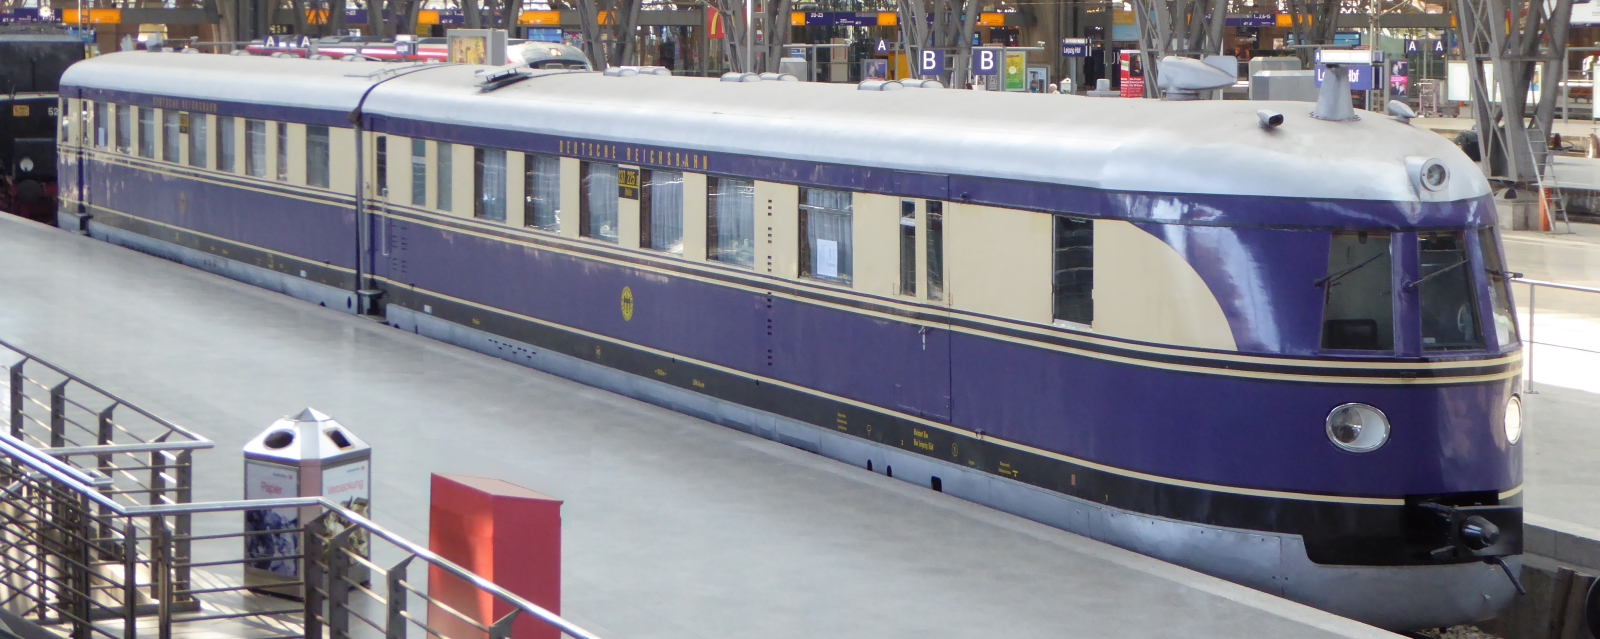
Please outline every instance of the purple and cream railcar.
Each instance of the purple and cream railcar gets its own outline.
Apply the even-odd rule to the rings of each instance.
[[[112,115],[69,121],[61,139],[64,208],[94,235],[666,406],[1391,629],[1444,626],[1492,617],[1514,593],[1504,568],[1521,553],[1520,350],[1488,187],[1475,166],[1439,135],[1372,113],[1350,123],[1313,120],[1308,103],[1266,104],[1287,114],[1281,127],[1262,128],[1252,103],[1139,101],[937,90],[865,91],[847,86],[548,71],[496,75],[485,68],[121,52],[74,65],[63,80],[63,113]]]

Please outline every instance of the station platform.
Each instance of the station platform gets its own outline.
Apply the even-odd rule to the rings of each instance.
[[[938,636],[1073,637],[1393,637],[1375,628],[747,434],[78,235],[0,216],[0,336],[217,442],[196,463],[195,500],[237,499],[242,493],[242,445],[272,421],[310,405],[336,418],[374,447],[373,519],[410,539],[426,540],[430,472],[497,477],[565,500],[563,616],[603,637],[919,638]]]

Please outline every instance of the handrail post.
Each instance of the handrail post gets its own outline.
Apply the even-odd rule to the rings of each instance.
[[[59,383],[50,389],[50,447],[65,447],[65,388],[71,380],[70,378]]]
[[[307,523],[302,533],[303,538],[302,567],[304,614],[304,639],[323,639],[323,585],[327,580],[321,562],[326,547],[322,536],[324,514]]]
[[[1534,351],[1536,347],[1535,336],[1536,296],[1537,285],[1529,281],[1529,311],[1527,360],[1528,364],[1526,377],[1524,379],[1524,394],[1537,394],[1533,386],[1534,360]]]
[[[191,545],[191,530],[192,514],[183,513],[174,516],[174,529],[176,536],[174,555],[180,565],[176,567],[175,583],[177,587],[186,593],[191,589]],[[192,450],[182,450],[177,453],[174,470],[176,485],[174,501],[179,504],[189,504],[192,499]],[[181,597],[186,601],[192,599],[191,595],[185,594]]]
[[[350,572],[351,565],[349,543],[350,538],[357,529],[355,525],[348,525],[345,529],[334,535],[327,547],[328,567],[326,577],[326,595],[328,603],[327,623],[329,639],[350,639],[348,606],[350,587],[345,582]]]
[[[24,408],[25,390],[24,385],[26,381],[23,370],[29,359],[25,357],[9,367],[10,419],[11,436],[18,439],[22,438],[24,422]]]
[[[522,612],[520,608],[513,608],[509,613],[497,621],[489,628],[488,639],[510,639],[512,627],[515,620],[519,615]]]
[[[414,559],[416,555],[409,555],[388,571],[386,595],[387,601],[387,615],[385,625],[385,639],[406,639],[408,632],[408,624],[404,614],[407,609],[407,591],[404,584],[408,565]]]
[[[96,522],[89,498],[84,494],[78,494],[76,507],[78,518],[75,533],[81,536],[73,550],[73,554],[79,563],[72,568],[76,589],[73,598],[74,610],[73,639],[90,639],[92,628],[90,618],[95,576],[93,572],[93,562],[96,556],[95,549]]]
[[[98,427],[97,444],[102,445],[109,445],[113,443],[114,437],[114,411],[119,404],[115,402],[100,411],[97,416]],[[99,505],[98,512],[100,523],[100,530],[99,537],[108,540],[104,543],[108,554],[114,547],[111,540],[113,529],[110,522],[111,512],[105,505]],[[114,477],[113,455],[109,454],[97,455],[97,468],[100,473],[108,477]],[[109,498],[114,490],[114,485],[107,485],[99,490]]]
[[[130,518],[123,522],[123,562],[124,582],[122,586],[123,612],[123,639],[136,639],[137,631],[137,612],[138,590],[137,583],[138,553],[137,528]]]
[[[171,534],[164,522],[157,521],[153,526],[151,544],[151,583],[157,605],[158,639],[172,639],[172,612],[171,607],[172,597],[171,562]]]

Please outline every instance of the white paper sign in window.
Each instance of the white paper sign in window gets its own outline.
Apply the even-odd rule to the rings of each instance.
[[[838,246],[836,241],[819,239],[817,243],[816,274],[821,277],[838,278]]]

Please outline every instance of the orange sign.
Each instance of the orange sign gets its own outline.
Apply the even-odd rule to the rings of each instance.
[[[518,24],[526,26],[560,26],[560,11],[526,11],[519,14]]]
[[[86,11],[83,21],[79,19],[78,10],[74,9],[64,9],[61,15],[63,24],[71,25],[76,24],[121,24],[121,14],[119,9],[90,9]]]
[[[881,27],[886,26],[897,26],[898,22],[898,14],[894,12],[880,12],[878,15],[878,20],[877,25]]]

